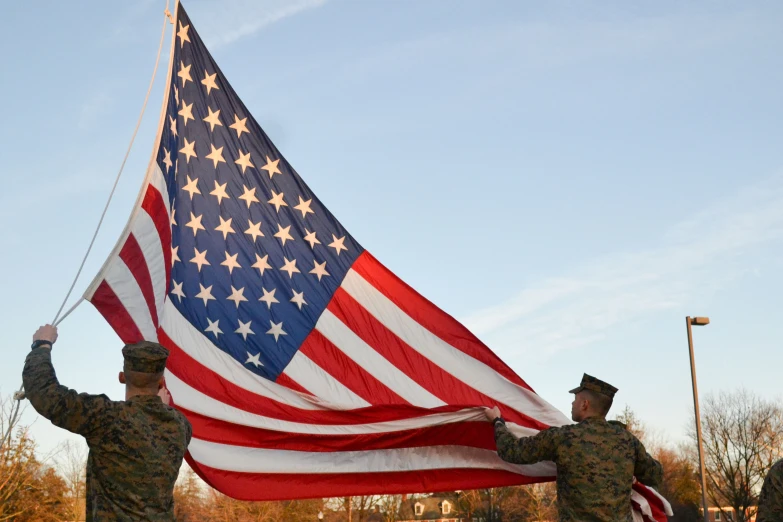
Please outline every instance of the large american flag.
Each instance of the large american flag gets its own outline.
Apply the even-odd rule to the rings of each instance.
[[[170,348],[165,380],[174,402],[194,426],[187,459],[191,466],[211,486],[238,499],[261,500],[470,489],[553,480],[556,471],[551,463],[522,466],[507,464],[496,455],[491,425],[485,421],[481,406],[499,405],[512,430],[523,436],[570,421],[542,398],[461,324],[417,293],[362,248],[313,193],[263,131],[221,73],[180,4],[177,11],[166,91],[152,158],[136,206],[119,242],[85,295],[126,343],[152,339]],[[636,503],[658,521],[667,503],[640,485]]]

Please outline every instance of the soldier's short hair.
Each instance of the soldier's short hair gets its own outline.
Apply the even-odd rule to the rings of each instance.
[[[613,402],[613,398],[603,394],[587,389],[580,390],[590,403],[592,410],[602,416],[606,416],[611,408]]]
[[[125,381],[132,387],[138,389],[153,389],[157,390],[160,380],[163,376],[163,372],[155,373],[140,372],[134,371],[128,371],[126,368],[125,373]]]

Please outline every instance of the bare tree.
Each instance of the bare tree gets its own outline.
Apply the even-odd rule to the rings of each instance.
[[[747,522],[755,513],[755,502],[763,480],[773,463],[780,457],[783,440],[783,409],[779,403],[765,400],[741,388],[733,392],[722,392],[716,395],[708,395],[703,402],[702,413],[703,438],[709,497],[715,505],[733,507],[738,522]],[[695,428],[691,428],[689,434],[695,446],[696,438]]]
[[[535,484],[520,488],[524,496],[524,504],[523,511],[527,521],[534,522],[547,522],[557,520],[558,512],[556,502],[557,497],[555,483],[545,483]]]
[[[70,520],[79,520],[83,511],[83,507],[86,503],[86,474],[87,446],[81,441],[70,440],[61,444],[55,458],[60,474],[64,480],[67,488],[67,497],[66,508]]]

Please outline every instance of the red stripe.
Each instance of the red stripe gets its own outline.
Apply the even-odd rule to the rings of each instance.
[[[452,317],[433,304],[396,276],[366,251],[357,258],[352,268],[361,276],[415,321],[447,343],[490,367],[513,383],[532,390],[519,376],[485,345],[474,336],[471,332]]]
[[[364,400],[371,404],[402,404],[409,405],[410,403],[398,395],[347,356],[317,330],[313,330],[308,336],[300,348],[301,352],[334,378]]]
[[[173,342],[162,328],[158,328],[158,342],[170,350],[170,354],[167,360],[167,369],[191,387],[227,405],[255,414],[277,419],[310,424],[345,425],[374,423],[415,418],[442,412],[452,412],[462,410],[460,406],[446,406],[430,409],[401,405],[383,405],[346,411],[340,410],[305,410],[253,393],[230,382],[192,358]]]
[[[158,327],[158,316],[153,287],[150,271],[138,242],[132,232],[128,237],[119,254],[120,259],[124,262],[132,274],[139,286],[146,302],[155,327]]]
[[[502,470],[470,469],[443,469],[402,472],[353,473],[347,474],[269,474],[232,472],[209,467],[195,462],[189,454],[186,460],[200,477],[212,487],[238,500],[257,501],[286,500],[292,499],[383,494],[397,494],[417,492],[448,491],[517,485],[551,481],[553,477],[528,477]]]
[[[143,202],[141,206],[147,213],[151,217],[159,236],[163,253],[166,272],[166,285],[165,292],[168,293],[170,283],[171,261],[171,219],[162,196],[158,189],[152,185],[148,185]]]
[[[466,422],[400,431],[357,435],[324,435],[302,434],[269,430],[239,425],[208,417],[177,406],[186,416],[191,423],[194,437],[203,440],[227,445],[260,448],[315,452],[356,451],[452,445],[473,447],[496,451],[492,426],[486,422]]]
[[[133,320],[115,293],[104,279],[100,284],[95,292],[89,300],[106,320],[125,344],[143,341],[143,336]]]
[[[295,391],[309,395],[313,396],[315,395],[306,389],[283,372],[276,378],[275,382],[280,385]]]
[[[440,367],[409,346],[373,316],[342,288],[338,288],[327,308],[366,343],[421,386],[448,404],[457,404],[467,407],[473,406],[478,407],[496,405],[498,401],[475,390]],[[499,404],[503,415],[510,421],[539,430],[550,427],[510,407]],[[344,384],[347,380],[340,379]]]
[[[663,502],[651,489],[644,485],[638,482],[633,485],[633,489],[645,498],[650,506],[651,512],[655,521],[664,522],[668,520]]]

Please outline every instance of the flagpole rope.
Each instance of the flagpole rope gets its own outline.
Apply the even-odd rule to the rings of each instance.
[[[85,300],[83,296],[61,317],[59,317],[67,302],[84,267],[103,222],[128,158],[144,115],[158,69],[162,51],[167,23],[174,24],[174,18],[169,9],[169,0],[166,0],[166,5],[157,56],[152,75],[140,114],[124,157],[110,193],[98,223],[87,250],[74,279],[52,323],[55,327],[61,322]],[[6,433],[2,434],[2,441],[0,441],[0,447],[4,446],[11,436],[13,428],[18,420],[21,400],[25,399],[24,385],[22,384],[19,389],[13,396],[16,402],[9,420],[9,424]]]
[[[110,193],[98,223],[87,250],[74,279],[52,323],[55,327],[82,302],[84,298],[80,298],[72,308],[60,320],[60,315],[67,302],[84,267],[98,234],[103,222],[109,206],[112,200],[125,165],[128,158],[144,115],[157,72],[162,52],[167,22],[173,24],[173,18],[168,8],[168,0],[167,1],[157,56],[153,72],[141,110],[129,144]]]

